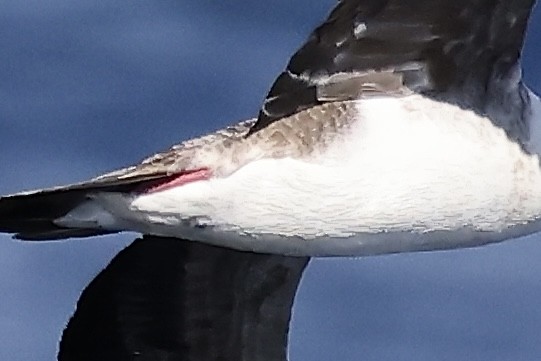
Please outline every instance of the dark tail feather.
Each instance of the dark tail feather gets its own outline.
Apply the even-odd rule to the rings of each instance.
[[[0,233],[13,233],[16,238],[26,240],[56,240],[74,237],[86,237],[109,233],[111,232],[98,229],[76,229],[60,227],[53,223],[54,220],[65,215],[71,210],[88,199],[88,195],[97,192],[130,192],[152,184],[163,179],[164,175],[157,174],[134,179],[123,180],[115,179],[93,181],[49,189],[39,190],[0,197]]]
[[[69,229],[60,227],[53,223],[53,220],[63,216],[72,209],[86,200],[87,191],[79,190],[59,190],[42,191],[34,193],[9,196],[0,198],[0,232],[7,233],[15,233],[16,238],[28,240],[51,240],[62,239],[72,237],[84,237],[96,235],[104,233],[103,231],[90,229]]]
[[[113,260],[90,284],[83,292],[77,304],[77,308],[62,336],[58,357],[59,361],[111,361],[123,360],[184,361],[193,360],[286,361],[287,338],[292,305],[297,286],[308,259],[243,252],[177,239],[145,236],[121,251]]]

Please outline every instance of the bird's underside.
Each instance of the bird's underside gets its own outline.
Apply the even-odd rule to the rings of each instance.
[[[0,198],[0,231],[14,233],[18,239],[46,240],[88,236],[123,231],[131,231],[157,236],[182,238],[247,251],[304,256],[358,256],[389,253],[470,247],[516,237],[540,230],[541,178],[538,156],[527,151],[526,145],[515,142],[489,118],[451,104],[441,103],[422,95],[412,94],[407,96],[324,103],[297,113],[247,136],[253,121],[247,121],[202,137],[190,140],[149,158],[137,165],[106,174],[83,183],[13,195]]]

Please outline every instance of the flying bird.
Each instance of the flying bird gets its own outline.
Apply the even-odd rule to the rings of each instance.
[[[83,293],[60,342],[59,360],[285,360],[291,306],[295,290],[310,256],[359,256],[480,246],[541,231],[541,101],[521,80],[520,54],[534,0],[472,0],[468,1],[426,0],[340,0],[324,22],[313,31],[273,83],[256,117],[201,137],[184,141],[139,163],[81,183],[0,197],[0,230],[22,240],[59,240],[129,231],[144,235],[120,253]]]

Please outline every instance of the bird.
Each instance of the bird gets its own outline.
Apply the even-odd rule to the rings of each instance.
[[[144,236],[119,254],[107,269],[82,294],[77,311],[63,334],[58,359],[117,359],[130,356],[147,359],[284,359],[288,322],[295,289],[310,256],[367,256],[381,254],[472,247],[534,233],[540,230],[539,123],[541,108],[538,97],[523,84],[519,62],[526,26],[534,1],[367,1],[344,0],[339,2],[322,25],[316,28],[271,86],[257,117],[199,138],[185,141],[140,163],[78,184],[0,197],[0,230],[23,240],[55,240],[128,231],[140,232]],[[264,321],[263,307],[273,308],[272,326]],[[115,314],[106,314],[108,305],[120,302]],[[103,295],[112,295],[113,300],[104,304]],[[114,318],[118,324],[105,323]]]

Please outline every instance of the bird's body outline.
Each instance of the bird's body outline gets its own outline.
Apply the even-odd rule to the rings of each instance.
[[[518,130],[514,129],[506,129],[506,130],[510,136],[511,139],[516,141],[518,139],[519,141],[525,139],[523,138],[526,133],[524,133],[522,128],[520,127],[519,126]],[[263,129],[257,129],[252,132],[251,136],[257,135],[260,132],[264,131],[264,127]],[[143,186],[150,186],[151,188],[155,185],[152,182],[148,184],[143,184]],[[152,181],[156,180],[155,179],[151,177],[147,180]],[[85,185],[79,185],[84,189]],[[83,233],[79,235],[86,235],[83,231]],[[328,96],[327,92],[324,96]],[[101,180],[105,179],[106,178],[101,178]],[[76,188],[79,186],[75,186]],[[165,173],[168,175],[170,174]],[[517,132],[519,133],[514,133]]]

